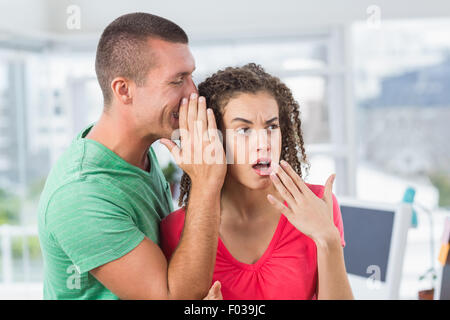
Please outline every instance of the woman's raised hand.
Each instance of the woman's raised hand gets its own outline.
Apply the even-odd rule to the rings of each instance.
[[[289,222],[293,225],[300,231],[316,242],[324,240],[339,239],[339,230],[334,226],[333,215],[333,207],[332,188],[335,177],[333,173],[326,181],[324,193],[322,198],[317,197],[313,191],[307,186],[303,180],[286,161],[282,160],[281,165],[276,167],[271,174],[271,178],[276,189],[288,206],[286,207],[281,200],[270,194],[267,197],[269,202],[283,214],[285,215]]]

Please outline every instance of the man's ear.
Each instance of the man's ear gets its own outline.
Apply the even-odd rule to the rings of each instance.
[[[116,99],[120,101],[121,103],[125,104],[129,104],[133,102],[132,95],[131,83],[128,79],[121,77],[115,77],[111,83],[111,88]]]

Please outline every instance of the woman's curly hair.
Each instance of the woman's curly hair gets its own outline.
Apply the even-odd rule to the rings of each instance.
[[[199,96],[204,96],[206,99],[207,107],[213,110],[217,124],[218,129],[222,131],[222,117],[225,107],[230,100],[242,93],[250,93],[255,94],[261,92],[266,92],[273,96],[277,102],[279,109],[279,114],[280,126],[282,137],[282,144],[280,158],[288,162],[300,177],[302,177],[302,163],[305,167],[307,176],[309,173],[310,165],[306,156],[301,125],[299,105],[295,100],[291,91],[280,79],[269,74],[259,65],[252,62],[241,67],[228,67],[213,74],[198,85]],[[180,187],[179,206],[187,206],[188,204],[191,182],[190,178],[185,172],[181,179]],[[301,161],[299,158],[299,152],[301,152]]]

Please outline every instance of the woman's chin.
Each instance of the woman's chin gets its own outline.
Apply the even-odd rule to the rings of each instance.
[[[271,184],[272,183],[269,176],[266,177],[257,179],[251,179],[254,181],[245,181],[244,186],[245,186],[249,189],[254,190],[260,190],[268,188]]]
[[[233,167],[229,168],[230,169],[227,173],[227,177],[244,187],[251,190],[262,190],[267,188],[271,186],[272,182],[269,175],[261,174],[256,173],[254,169],[248,170],[233,171]]]

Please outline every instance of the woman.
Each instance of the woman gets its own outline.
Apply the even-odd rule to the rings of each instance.
[[[342,220],[338,203],[332,192],[333,174],[324,186],[305,183],[302,179],[302,163],[309,168],[305,153],[298,105],[289,89],[279,79],[268,74],[258,65],[249,64],[239,68],[227,68],[214,74],[199,85],[199,94],[206,98],[207,106],[214,111],[218,129],[223,133],[227,160],[227,172],[221,194],[221,216],[218,246],[213,281],[221,281],[223,299],[342,299],[353,298],[346,274],[342,247],[345,246]],[[176,248],[184,225],[185,209],[181,208],[167,216],[161,223],[161,246],[168,260]],[[190,179],[185,173],[181,182],[180,206],[187,206],[189,201]]]

